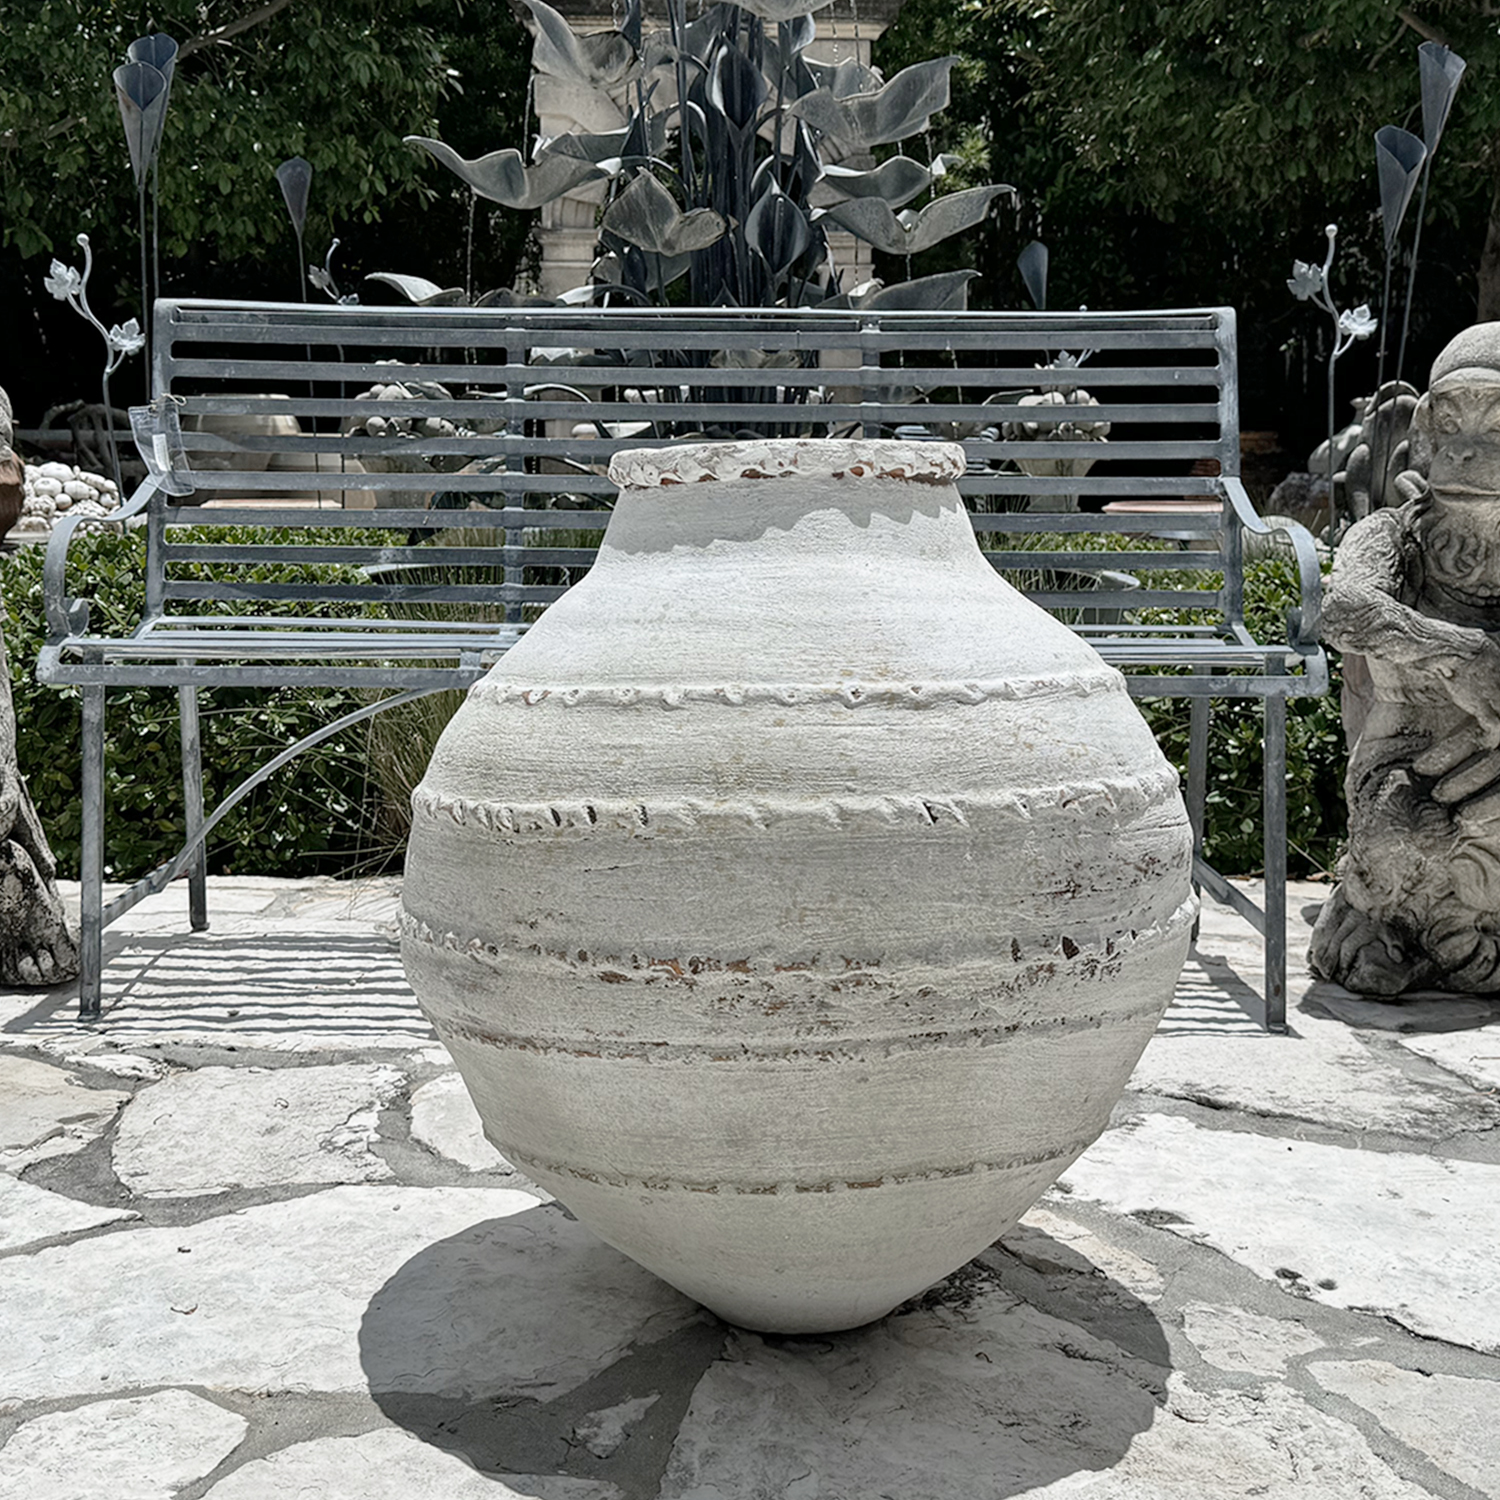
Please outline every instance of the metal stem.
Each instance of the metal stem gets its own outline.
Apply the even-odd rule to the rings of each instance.
[[[1430,179],[1431,156],[1429,155],[1424,172],[1415,233],[1411,256],[1403,315],[1401,336],[1395,370],[1395,379],[1398,383],[1403,376],[1419,250],[1423,226]]]
[[[102,379],[102,392],[107,440],[111,470],[111,477],[116,487],[117,496],[123,503],[124,497],[123,479],[113,419],[113,409],[109,383],[110,368],[107,363]]]
[[[138,215],[140,246],[141,276],[141,326],[146,339],[146,357],[149,362],[150,340],[150,301],[147,271],[148,259],[146,206],[147,180],[144,173],[138,186]]]

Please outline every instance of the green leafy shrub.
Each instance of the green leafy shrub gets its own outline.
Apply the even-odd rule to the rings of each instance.
[[[1288,870],[1294,878],[1331,872],[1347,830],[1343,782],[1347,756],[1340,716],[1339,658],[1332,656],[1330,692],[1326,696],[1289,699],[1287,733]],[[1211,707],[1205,815],[1205,857],[1216,869],[1232,874],[1257,874],[1263,869],[1262,823],[1264,744],[1262,707],[1257,699],[1219,699]],[[1300,603],[1299,574],[1290,559],[1253,562],[1246,568],[1245,619],[1252,636],[1263,642],[1286,638],[1286,612]],[[1167,756],[1186,779],[1191,701],[1179,698],[1142,699],[1138,704]],[[1135,569],[1144,589],[1214,589],[1222,582],[1218,572]],[[1153,548],[1150,539],[1102,532],[1070,535],[1067,546],[1090,551],[1139,551]],[[1009,550],[1046,549],[1055,545],[1049,536],[1008,535],[1002,544]],[[1145,610],[1134,616],[1141,622],[1179,623],[1178,614]],[[1010,580],[1022,588],[1038,586],[1038,577],[1017,575]]]
[[[1347,828],[1343,783],[1347,757],[1340,717],[1338,658],[1333,656],[1329,695],[1289,699],[1287,730],[1288,873],[1298,878],[1331,871]],[[1205,817],[1204,854],[1209,863],[1225,873],[1256,874],[1263,868],[1261,818],[1264,751],[1262,708],[1257,700],[1220,699],[1211,708]],[[1298,603],[1300,592],[1295,567],[1288,561],[1253,563],[1246,571],[1245,617],[1252,635],[1261,640],[1284,639],[1286,610]],[[1186,777],[1190,703],[1184,699],[1149,699],[1140,706],[1169,759]]]
[[[209,868],[213,873],[295,876],[346,870],[370,857],[365,732],[360,724],[307,751],[248,796],[209,837]],[[0,582],[17,720],[18,757],[63,876],[76,876],[80,852],[80,689],[46,687],[35,680],[35,662],[45,634],[41,579],[44,549],[34,546],[0,561]],[[105,870],[111,879],[135,879],[177,852],[183,841],[183,800],[175,689],[136,687],[111,690],[107,700],[105,786],[107,808]],[[206,805],[210,808],[285,745],[360,705],[356,695],[346,690],[215,687],[200,693]],[[141,535],[96,534],[74,540],[68,586],[76,595],[91,598],[92,626],[104,632],[120,633],[136,619],[144,590],[144,541]],[[254,534],[215,528],[219,540],[251,540]],[[350,571],[333,564],[325,569],[329,579],[348,579]],[[267,564],[253,574],[259,581],[274,577],[277,567]]]
[[[404,801],[444,723],[462,698],[455,692],[379,716],[304,753],[237,808],[211,838],[210,867],[216,873],[296,876],[386,865],[399,858],[406,830]],[[34,680],[34,663],[44,635],[41,587],[43,549],[31,547],[0,562],[0,580],[16,707],[19,759],[64,875],[76,875],[79,843],[79,690],[44,687]],[[105,789],[110,811],[105,868],[112,878],[133,879],[175,853],[181,844],[182,802],[175,691],[134,687],[110,692]],[[284,745],[360,705],[352,691],[328,689],[266,690],[219,687],[201,694],[206,799],[210,807]],[[1344,760],[1336,659],[1333,690],[1327,697],[1290,700],[1288,720],[1289,872],[1299,877],[1331,869],[1345,831]],[[1254,700],[1218,700],[1211,715],[1205,856],[1226,873],[1255,873],[1262,865],[1260,819],[1263,746],[1261,706]],[[137,536],[94,535],[75,544],[71,587],[92,599],[96,626],[118,632],[132,620],[144,588],[142,540]],[[1300,592],[1290,563],[1265,561],[1247,571],[1246,614],[1251,630],[1261,639],[1276,638]],[[1140,706],[1169,758],[1185,773],[1190,705],[1185,699],[1147,699]],[[1146,587],[1188,586],[1188,574],[1140,575]],[[1101,550],[1122,550],[1123,539],[1100,535]],[[328,566],[329,579],[347,576],[344,569]]]

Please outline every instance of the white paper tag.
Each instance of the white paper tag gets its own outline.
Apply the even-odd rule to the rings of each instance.
[[[152,440],[155,463],[162,473],[170,472],[171,464],[169,449],[166,435],[162,433],[155,433]]]

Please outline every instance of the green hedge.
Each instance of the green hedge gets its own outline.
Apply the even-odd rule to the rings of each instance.
[[[217,873],[291,876],[397,867],[404,821],[382,805],[378,782],[398,770],[379,716],[300,756],[236,809],[210,840],[210,868]],[[0,562],[21,764],[63,874],[76,874],[79,836],[79,694],[36,684],[33,665],[43,637],[41,578],[43,548],[28,548]],[[106,868],[112,878],[133,879],[175,853],[181,842],[182,804],[174,690],[139,688],[110,692],[105,789],[110,812]],[[216,688],[202,694],[206,796],[209,807],[287,743],[359,705],[354,693],[327,689],[280,690]],[[1293,699],[1289,710],[1288,785],[1289,867],[1295,876],[1331,869],[1345,830],[1343,788],[1344,754],[1336,688],[1327,698]],[[1262,734],[1258,702],[1224,699],[1213,705],[1205,856],[1225,873],[1255,873],[1262,863],[1260,829]],[[139,536],[93,535],[76,544],[72,588],[93,599],[97,626],[126,628],[143,593],[143,544]],[[1297,598],[1296,575],[1288,562],[1253,564],[1247,575],[1246,620],[1262,640],[1283,631],[1285,610]],[[1185,699],[1156,699],[1140,704],[1168,756],[1185,772],[1189,705]],[[1183,575],[1163,575],[1161,586],[1183,585]],[[371,746],[384,773],[370,774]],[[349,576],[330,566],[329,578]],[[434,739],[440,724],[423,729]]]
[[[1343,782],[1346,758],[1339,703],[1339,667],[1336,655],[1332,660],[1332,686],[1329,695],[1289,700],[1287,739],[1288,869],[1294,878],[1332,871],[1347,827]],[[1263,800],[1263,718],[1257,700],[1220,700],[1212,705],[1205,818],[1205,858],[1218,870],[1232,874],[1257,874],[1263,867],[1260,814]],[[1245,615],[1250,632],[1259,640],[1285,639],[1285,611],[1300,598],[1296,571],[1290,561],[1268,561],[1249,565],[1246,576]],[[1142,700],[1141,708],[1169,759],[1186,775],[1190,705],[1186,699]],[[1183,586],[1179,573],[1152,586]]]
[[[344,871],[391,854],[372,846],[364,725],[359,725],[306,752],[252,793],[210,836],[209,869],[220,874],[295,876]],[[0,589],[16,712],[19,761],[63,876],[77,877],[80,831],[80,690],[37,684],[34,663],[45,635],[41,582],[44,549],[38,545],[0,559]],[[183,836],[183,802],[175,688],[112,689],[107,699],[105,791],[108,811],[105,868],[110,879],[135,879],[179,851]],[[206,804],[210,808],[286,744],[360,705],[353,693],[334,689],[283,690],[219,687],[200,693]],[[144,540],[139,532],[126,535],[96,533],[74,540],[69,588],[92,601],[91,625],[103,631],[123,631],[136,620],[144,589]],[[224,540],[252,540],[254,536],[218,529],[215,535]],[[256,569],[256,579],[270,579],[274,568]],[[329,577],[349,577],[347,570],[330,566]]]

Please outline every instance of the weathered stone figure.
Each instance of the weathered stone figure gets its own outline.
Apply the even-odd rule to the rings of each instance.
[[[15,721],[4,638],[0,632],[0,984],[29,986],[54,985],[78,973],[78,955],[55,883],[55,863],[19,771],[16,746]],[[0,389],[0,512],[11,498],[19,511],[22,470],[10,445],[12,431],[10,402]],[[3,493],[14,486],[15,495]]]
[[[1500,550],[1500,322],[1472,326],[1448,345],[1433,366],[1430,388],[1412,414],[1409,469],[1396,481],[1405,505],[1376,511],[1352,527],[1339,550],[1325,605],[1324,637],[1332,646],[1366,657],[1369,698],[1362,724],[1354,715],[1346,789],[1351,827],[1339,882],[1316,923],[1308,959],[1314,973],[1357,992],[1384,997],[1422,986],[1472,992],[1500,990]]]

